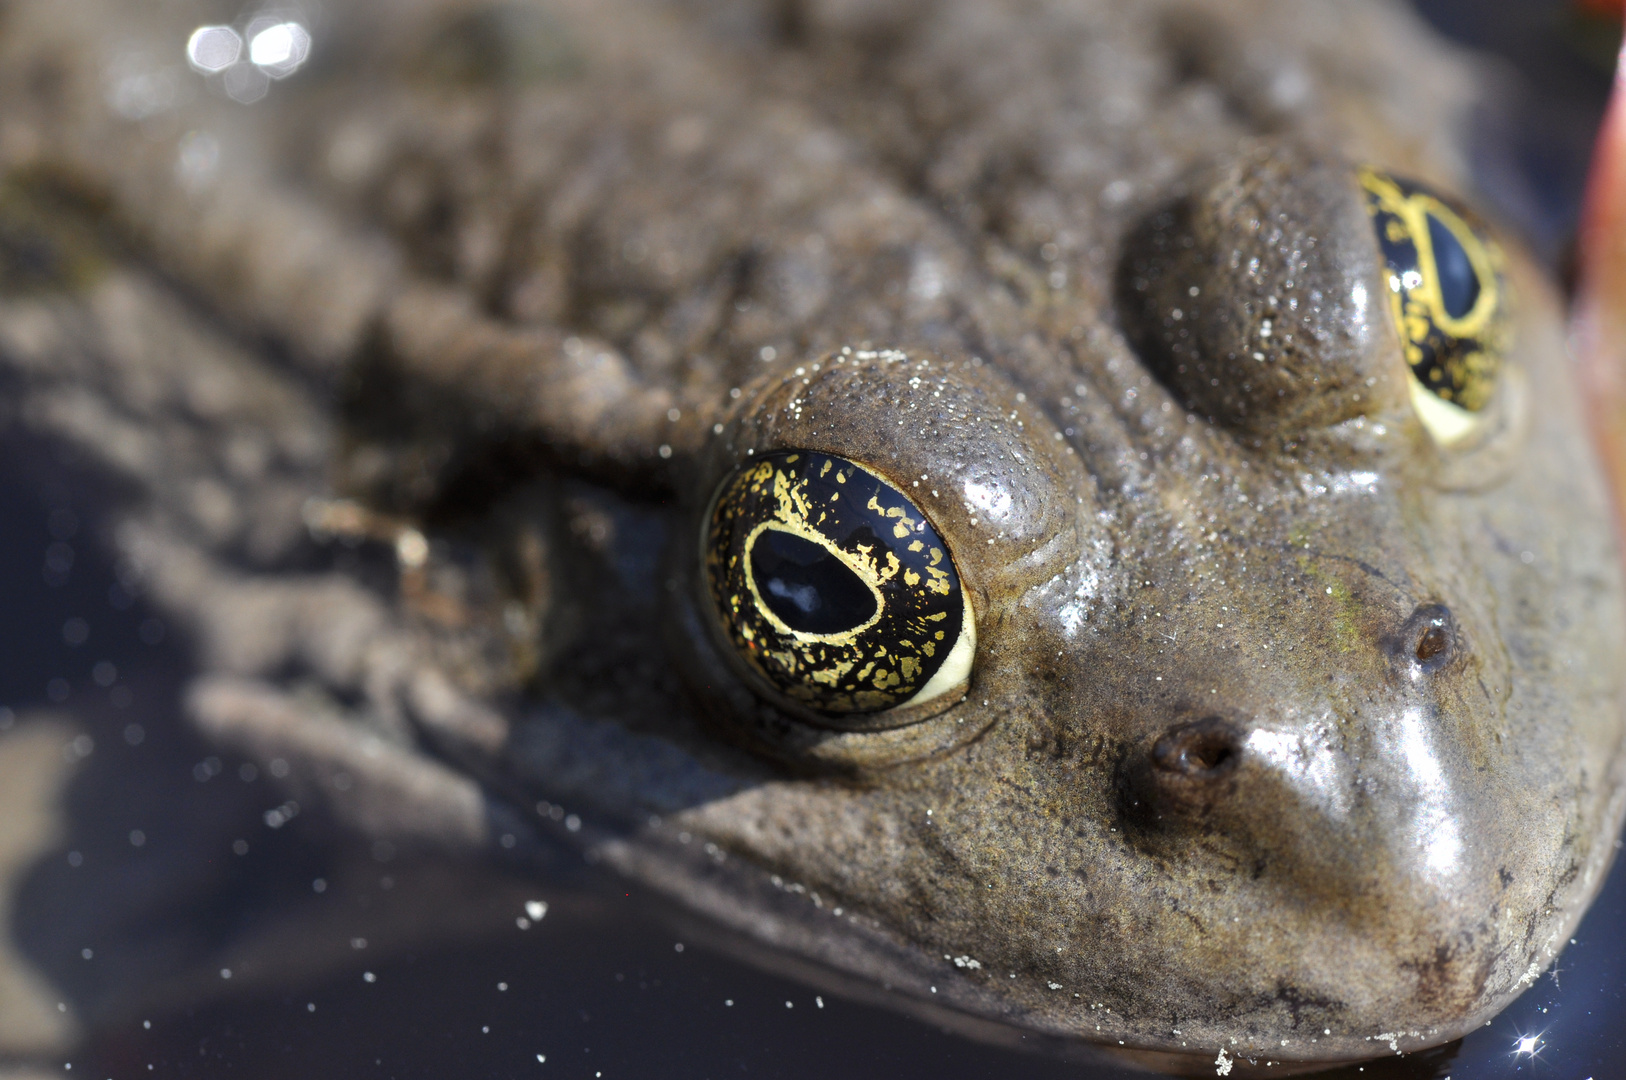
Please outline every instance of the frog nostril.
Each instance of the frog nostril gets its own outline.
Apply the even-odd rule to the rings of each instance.
[[[1241,735],[1234,726],[1220,717],[1209,717],[1170,728],[1158,739],[1152,750],[1152,761],[1155,769],[1164,776],[1177,781],[1201,781],[1217,779],[1234,770],[1241,756]]]
[[[1129,830],[1149,830],[1141,835],[1150,837],[1162,831],[1210,821],[1214,812],[1231,797],[1242,760],[1245,734],[1235,723],[1213,715],[1172,725],[1163,731],[1146,751],[1130,752],[1123,760],[1119,781],[1124,823]]]
[[[1458,634],[1453,616],[1446,606],[1439,604],[1426,604],[1418,607],[1404,625],[1398,638],[1403,657],[1417,669],[1426,672],[1437,671],[1450,663],[1456,654]]]
[[[1419,638],[1414,652],[1417,659],[1425,663],[1445,652],[1449,647],[1449,638],[1443,628],[1436,626],[1428,626]]]

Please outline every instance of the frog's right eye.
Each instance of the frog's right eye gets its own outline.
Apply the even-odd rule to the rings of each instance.
[[[1404,347],[1413,404],[1421,420],[1438,442],[1449,446],[1473,434],[1494,394],[1508,342],[1507,300],[1500,249],[1483,231],[1471,224],[1467,213],[1421,185],[1365,168],[1358,173],[1382,254],[1390,310]]]
[[[805,450],[767,453],[722,482],[704,535],[705,571],[719,627],[755,683],[772,699],[826,719],[834,727],[890,727],[888,713],[906,708],[909,722],[954,703],[969,678],[975,647],[974,619],[948,546],[926,516],[900,489],[876,473],[845,458]]]

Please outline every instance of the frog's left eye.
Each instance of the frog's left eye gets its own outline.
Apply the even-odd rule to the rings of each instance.
[[[936,701],[946,708],[967,682],[975,649],[974,619],[948,546],[921,510],[897,486],[851,460],[806,450],[767,453],[722,483],[705,530],[705,571],[720,628],[746,666],[778,697],[849,727],[859,716]]]
[[[1493,398],[1509,338],[1506,286],[1502,275],[1503,257],[1497,245],[1462,209],[1420,185],[1365,168],[1359,174],[1384,261],[1391,313],[1402,339],[1411,376],[1411,396],[1418,415],[1438,442],[1449,446],[1474,433]]]

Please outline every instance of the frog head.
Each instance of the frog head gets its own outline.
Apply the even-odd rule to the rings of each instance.
[[[686,812],[687,825],[822,898],[831,945],[806,948],[954,1010],[1146,1051],[1287,1060],[1352,1058],[1447,1041],[1484,1022],[1545,970],[1595,889],[1611,853],[1581,823],[1617,816],[1619,580],[1604,498],[1578,422],[1554,301],[1520,259],[1502,256],[1482,224],[1429,189],[1293,148],[1259,142],[1189,178],[1124,241],[1115,312],[1123,337],[1057,347],[1049,363],[1069,375],[1035,387],[1019,364],[930,344],[865,342],[788,362],[749,385],[714,430],[693,493],[673,635],[713,729],[789,767],[792,775]]]

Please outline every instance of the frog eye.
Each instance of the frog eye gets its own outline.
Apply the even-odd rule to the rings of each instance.
[[[1420,419],[1439,443],[1451,446],[1477,431],[1496,389],[1502,361],[1509,344],[1506,288],[1502,273],[1503,257],[1496,243],[1469,221],[1467,213],[1420,185],[1365,168],[1358,173],[1383,258],[1391,313],[1401,336],[1410,373],[1411,398]]]
[[[968,680],[976,643],[972,612],[948,547],[922,511],[896,485],[848,459],[804,450],[766,453],[722,483],[705,529],[705,571],[720,628],[746,666],[777,696],[804,709],[834,717],[920,705],[939,699],[945,708]]]

